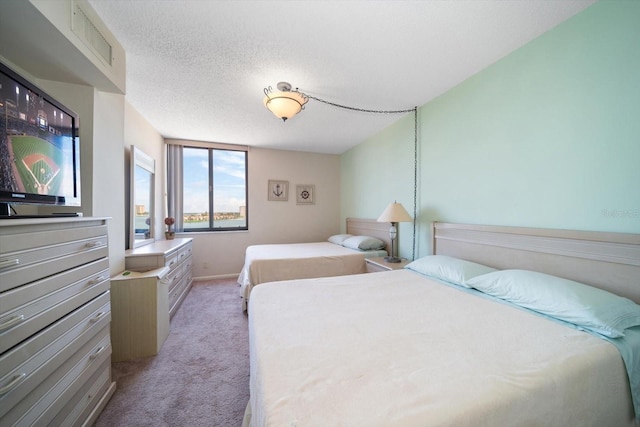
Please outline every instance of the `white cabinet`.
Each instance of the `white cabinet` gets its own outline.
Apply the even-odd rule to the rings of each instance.
[[[115,362],[140,358],[157,354],[169,334],[170,324],[169,319],[168,286],[167,275],[169,271],[168,266],[146,272],[133,272],[128,270],[112,278],[111,298],[112,302],[112,319],[111,330],[113,351],[111,359]]]
[[[110,292],[107,228],[107,220],[98,218],[48,218],[44,219],[8,219],[0,221],[0,425],[73,425],[92,424],[115,390],[115,383],[111,381]]]
[[[158,241],[154,243],[125,251],[125,266],[127,270],[142,272],[165,267],[170,268],[165,280],[168,284],[168,301],[170,319],[174,315],[191,288],[192,278],[192,256],[193,246],[191,238],[182,238],[178,239]]]

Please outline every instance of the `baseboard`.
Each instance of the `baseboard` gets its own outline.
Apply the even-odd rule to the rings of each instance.
[[[194,276],[193,281],[203,281],[217,279],[223,279],[238,278],[239,274],[235,273],[237,274],[227,274],[219,275],[205,276],[195,277]]]

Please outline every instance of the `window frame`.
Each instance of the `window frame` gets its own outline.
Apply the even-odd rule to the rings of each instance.
[[[208,200],[209,222],[207,227],[187,228],[184,227],[184,157],[182,151],[180,154],[180,159],[179,173],[172,166],[176,161],[171,161],[169,150],[167,152],[167,192],[168,192],[178,184],[182,187],[176,192],[179,193],[178,197],[173,197],[169,194],[167,194],[168,204],[167,212],[169,216],[178,216],[173,213],[178,209],[172,209],[171,202],[180,204],[181,219],[176,218],[177,232],[184,233],[223,232],[245,231],[249,231],[249,180],[248,176],[249,168],[249,156],[247,147],[241,146],[213,143],[203,143],[192,141],[181,141],[178,143],[174,142],[167,142],[167,146],[174,145],[181,145],[182,150],[186,148],[193,149],[207,149],[208,175]],[[214,207],[215,203],[214,160],[215,151],[238,152],[244,152],[244,185],[245,207],[245,221],[243,226],[231,227],[215,227],[215,222]],[[180,179],[177,179],[173,174],[180,173]]]

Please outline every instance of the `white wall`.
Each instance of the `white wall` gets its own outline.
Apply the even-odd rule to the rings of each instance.
[[[160,240],[164,239],[164,226],[163,221],[165,210],[165,199],[164,195],[165,179],[165,174],[164,141],[162,137],[129,103],[125,102],[124,130],[123,149],[123,164],[126,176],[124,190],[125,210],[123,211],[126,219],[130,214],[126,200],[130,197],[129,190],[130,161],[131,157],[130,149],[131,145],[134,145],[155,160],[155,180],[154,184],[155,192],[155,201],[153,217],[155,221],[154,232],[154,236],[156,240]],[[127,230],[125,230],[125,238]]]
[[[125,231],[125,219],[122,214],[124,210],[124,165],[122,159],[123,155],[121,142],[124,134],[124,95],[96,91],[94,103],[93,162],[90,169],[93,176],[93,207],[92,216],[106,216],[111,218],[109,225],[110,264],[111,274],[115,275],[124,270]]]

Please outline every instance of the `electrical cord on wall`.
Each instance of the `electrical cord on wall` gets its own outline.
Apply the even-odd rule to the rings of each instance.
[[[417,215],[418,211],[417,206],[417,186],[418,154],[418,108],[417,106],[410,109],[396,110],[383,110],[367,109],[347,106],[332,102],[304,93],[307,98],[332,106],[353,111],[378,114],[399,114],[413,112],[414,114],[414,183],[413,206],[413,231],[412,254],[412,260],[415,260],[416,250],[416,231]]]

